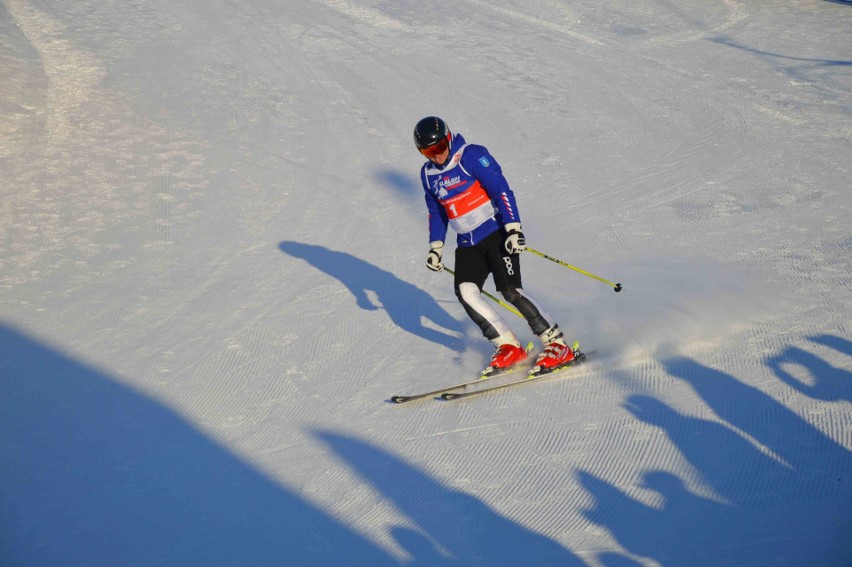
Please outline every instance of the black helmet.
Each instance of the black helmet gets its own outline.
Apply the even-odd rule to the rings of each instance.
[[[420,150],[439,143],[444,139],[447,143],[451,142],[452,135],[446,123],[441,118],[434,116],[430,116],[419,121],[415,127],[414,132],[414,139],[416,147]]]

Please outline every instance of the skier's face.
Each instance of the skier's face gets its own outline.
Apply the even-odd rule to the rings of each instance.
[[[440,140],[436,143],[419,150],[427,159],[440,166],[446,163],[449,155],[449,136]]]
[[[449,147],[441,153],[435,156],[428,157],[428,159],[437,165],[442,166],[447,162],[449,155]]]

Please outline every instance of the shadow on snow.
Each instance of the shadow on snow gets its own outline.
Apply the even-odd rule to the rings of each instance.
[[[418,559],[406,565],[439,566],[486,566],[557,565],[561,566],[584,565],[574,554],[551,539],[531,531],[505,518],[474,497],[446,487],[419,470],[399,459],[366,443],[345,435],[321,430],[313,433],[327,444],[352,468],[413,522],[417,529],[398,527],[393,530],[397,541]]]
[[[405,331],[458,352],[463,351],[463,325],[441,307],[434,298],[422,290],[390,273],[347,253],[331,250],[322,246],[289,241],[279,243],[279,249],[290,256],[304,260],[317,269],[335,278],[349,289],[361,309],[376,310],[383,308],[394,323]],[[424,326],[421,318],[426,318],[449,332],[444,332]],[[375,293],[382,306],[374,304],[367,294],[368,290]]]
[[[767,363],[779,378],[791,387],[812,398],[825,401],[835,401],[844,400],[852,403],[852,372],[835,367],[812,353],[795,347],[788,347],[778,355],[767,359]],[[811,341],[834,349],[841,353],[852,356],[852,343],[844,339],[827,335],[809,337]],[[788,370],[788,366],[798,366],[809,374],[812,384],[807,384],[800,381]]]
[[[579,472],[580,481],[594,498],[594,505],[585,511],[587,519],[607,528],[626,550],[666,565],[811,565],[820,567],[847,565],[852,553],[852,453],[778,401],[724,373],[679,356],[663,362],[669,374],[689,384],[720,420],[710,420],[684,415],[657,399],[635,394],[624,405],[635,418],[662,430],[699,475],[698,480],[712,491],[714,498],[703,497],[689,490],[681,478],[663,470],[645,472],[642,487],[659,494],[661,506],[648,506],[589,473]],[[799,389],[821,400],[847,399],[852,375],[798,349],[789,349],[767,362],[781,380],[792,383],[779,361],[798,363],[811,370],[817,387]],[[850,342],[835,337],[823,336],[811,339],[850,354]]]
[[[393,526],[389,532],[411,557],[402,562],[313,505],[253,469],[161,404],[0,324],[0,373],[4,390],[0,400],[0,476],[2,483],[0,514],[0,558],[4,565],[108,564],[113,565],[339,565],[344,557],[346,565],[583,565],[569,549],[498,514],[476,498],[447,487],[420,470],[370,444],[340,433],[316,430],[314,434],[411,521],[412,526]],[[662,470],[646,471],[642,486],[659,495],[660,505],[649,506],[585,471],[577,475],[594,502],[582,515],[608,530],[627,552],[666,565],[845,565],[852,553],[852,453],[775,399],[721,371],[680,356],[664,362],[668,374],[688,383],[719,419],[711,420],[685,415],[653,397],[630,396],[624,406],[638,420],[662,430],[696,472],[699,481],[714,497],[695,494],[679,476]],[[789,363],[802,365],[813,374],[815,388],[801,390],[819,400],[848,400],[849,373],[794,348],[766,361],[780,379],[791,383],[783,367]],[[810,340],[850,356],[852,342],[823,334]],[[601,553],[597,559],[604,565],[637,564],[618,553]]]
[[[350,564],[388,566],[399,564],[386,552],[248,466],[170,410],[89,367],[75,362],[0,324],[0,373],[4,390],[0,399],[0,476],[2,483],[0,510],[0,563],[6,566],[91,565],[339,565],[341,557],[353,558]]]
[[[471,496],[448,488],[401,460],[360,440],[323,431],[315,434],[412,520],[417,529],[397,525],[388,532],[410,556],[402,562],[337,520],[249,466],[165,406],[99,372],[73,360],[0,323],[0,373],[4,390],[0,399],[0,479],[0,561],[4,566],[79,565],[301,565],[308,566],[489,565],[580,564],[567,549],[502,517]]]
[[[424,192],[416,169],[412,169],[411,174],[392,168],[384,168],[375,173],[375,178],[380,182],[390,187],[397,192],[402,199],[404,203],[416,205],[420,206],[425,217],[426,211],[424,200]]]

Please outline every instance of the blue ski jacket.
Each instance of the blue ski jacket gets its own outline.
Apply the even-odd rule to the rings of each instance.
[[[429,242],[445,240],[449,225],[457,233],[457,245],[463,247],[473,246],[508,223],[521,222],[515,197],[504,176],[501,167],[484,146],[466,143],[461,134],[454,134],[450,148],[450,157],[444,166],[438,166],[430,161],[421,167],[421,180],[425,193],[425,200],[429,215]]]

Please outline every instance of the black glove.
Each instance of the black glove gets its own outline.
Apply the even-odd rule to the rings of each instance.
[[[504,226],[507,232],[507,236],[504,243],[504,247],[509,254],[514,254],[522,252],[527,249],[524,235],[521,229],[521,223],[509,223]]]
[[[443,270],[444,266],[442,262],[442,256],[443,242],[440,241],[430,242],[430,249],[426,259],[426,265],[430,270],[438,272]]]

